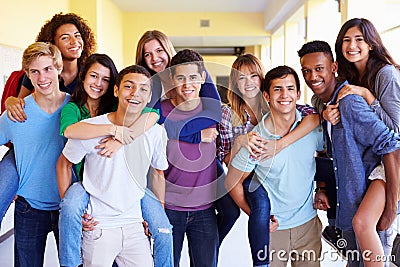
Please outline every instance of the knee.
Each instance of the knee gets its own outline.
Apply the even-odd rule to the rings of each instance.
[[[363,218],[363,217],[357,214],[353,217],[352,222],[353,229],[356,235],[358,235],[370,229],[373,223],[369,222],[367,218]]]

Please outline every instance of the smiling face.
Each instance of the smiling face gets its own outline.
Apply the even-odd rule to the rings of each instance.
[[[239,70],[239,76],[237,80],[237,84],[239,91],[242,95],[242,98],[245,100],[252,99],[257,96],[260,91],[261,81],[261,79],[255,69],[250,67],[246,65],[243,65]]]
[[[269,103],[271,112],[278,114],[289,114],[295,111],[296,107],[296,102],[300,97],[300,91],[297,90],[296,85],[296,80],[292,74],[289,74],[283,77],[274,79],[270,83],[269,95],[264,91],[264,95]]]
[[[328,102],[333,94],[336,83],[335,74],[337,70],[337,63],[332,61],[325,53],[321,52],[315,52],[304,55],[300,60],[301,65],[302,69],[301,70],[305,81],[308,87],[325,102]]]
[[[157,73],[165,70],[167,67],[169,63],[169,58],[167,53],[158,40],[154,39],[145,44],[144,47],[144,51],[143,56],[145,60],[147,67]]]
[[[44,55],[45,56],[40,56],[33,60],[30,64],[28,68],[28,76],[32,83],[35,89],[35,92],[45,96],[53,94],[57,90],[59,90],[59,83],[58,76],[61,72],[61,69],[59,70],[55,67],[54,62],[52,57]]]
[[[178,105],[186,101],[194,100],[199,98],[199,94],[201,86],[204,82],[205,78],[205,73],[199,73],[199,67],[195,64],[183,64],[174,66],[174,73],[171,78],[175,89],[175,99]]]
[[[357,26],[353,26],[345,34],[342,41],[342,51],[344,58],[350,62],[354,63],[357,68],[361,67],[366,66],[369,56],[369,51],[373,49],[370,46],[365,40],[363,34]]]
[[[151,98],[151,88],[150,79],[146,75],[137,73],[127,73],[123,77],[119,86],[119,89],[116,85],[114,88],[114,94],[118,99],[119,102],[118,107],[119,111],[121,109],[125,112],[127,116],[132,115],[140,115],[142,111],[147,104]]]
[[[83,86],[89,98],[93,100],[97,100],[98,99],[105,94],[108,88],[110,81],[110,69],[104,66],[97,62],[95,62],[88,70],[86,74],[83,82]]]
[[[73,24],[64,24],[57,28],[56,33],[54,39],[55,44],[61,52],[63,60],[72,60],[79,59],[82,53],[84,44],[82,37],[77,27]]]

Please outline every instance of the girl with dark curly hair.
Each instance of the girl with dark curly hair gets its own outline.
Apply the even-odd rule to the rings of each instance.
[[[39,42],[49,42],[56,45],[61,52],[63,60],[63,68],[60,77],[60,90],[71,94],[74,92],[78,79],[78,75],[80,68],[88,57],[96,51],[96,43],[93,32],[85,20],[79,16],[73,13],[64,14],[60,13],[55,15],[43,25],[35,40]],[[31,93],[33,89],[31,82],[28,77],[24,75],[21,88],[18,97],[9,97],[5,103],[8,114],[11,120],[22,122],[26,120],[26,116],[23,109],[25,104],[23,98]]]

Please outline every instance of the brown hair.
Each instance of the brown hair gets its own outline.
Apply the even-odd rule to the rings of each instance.
[[[247,119],[245,110],[246,104],[242,97],[242,95],[239,90],[237,82],[240,75],[240,69],[244,66],[248,67],[257,73],[261,81],[261,88],[264,77],[264,68],[262,62],[258,58],[251,54],[246,54],[238,56],[234,62],[231,69],[229,80],[229,89],[227,94],[228,102],[233,112],[232,121],[233,126],[245,123]],[[259,106],[259,110],[264,112],[268,110],[268,106],[260,90],[258,96],[260,99]]]
[[[76,26],[78,30],[82,37],[83,43],[83,50],[81,55],[78,61],[78,65],[83,65],[86,60],[91,54],[95,52],[96,48],[96,43],[93,32],[85,20],[81,17],[73,13],[69,13],[65,14],[60,13],[55,15],[42,26],[41,30],[37,36],[36,39],[37,42],[51,42],[52,44],[56,43],[54,39],[56,34],[57,29],[61,26],[67,24],[72,24]]]
[[[338,76],[343,80],[347,80],[352,84],[363,86],[367,88],[375,95],[374,88],[376,75],[383,66],[389,64],[394,66],[399,69],[399,67],[383,44],[379,34],[373,24],[369,20],[362,18],[354,18],[344,23],[339,32],[335,44],[335,49],[338,65]],[[343,39],[348,30],[356,26],[361,32],[365,41],[372,49],[369,53],[367,64],[363,75],[361,78],[360,76],[354,64],[354,63],[347,61],[342,52]]]
[[[152,40],[157,40],[161,45],[168,55],[169,59],[169,65],[171,61],[171,59],[176,53],[172,43],[168,37],[163,33],[157,30],[154,30],[150,31],[146,31],[139,40],[137,45],[136,56],[136,64],[144,67],[149,70],[154,75],[154,71],[150,70],[145,61],[144,56],[144,48],[145,44]]]

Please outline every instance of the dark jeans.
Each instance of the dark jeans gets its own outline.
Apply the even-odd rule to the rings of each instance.
[[[14,248],[14,257],[15,267],[43,267],[44,255],[47,238],[48,233],[53,232],[56,239],[57,247],[58,249],[58,220],[59,212],[58,210],[50,211],[40,210],[32,208],[28,202],[23,197],[18,197],[15,203],[14,224],[14,237],[15,241]]]
[[[217,180],[218,192],[217,199],[215,202],[215,207],[217,211],[217,219],[219,239],[219,247],[223,240],[229,232],[240,215],[240,210],[225,188],[224,183],[226,175],[225,176],[224,170],[221,163],[217,157],[216,161],[217,167],[217,172],[218,182]]]
[[[174,260],[174,266],[179,267],[184,237],[186,232],[186,234],[188,241],[190,260],[190,266],[203,267],[217,267],[218,247],[218,232],[215,211],[213,207],[205,210],[195,211],[178,211],[166,209],[166,212],[170,222],[173,227],[173,238]]]
[[[258,181],[256,178],[252,178],[252,175],[248,175],[250,176],[244,180],[243,185],[246,199],[250,208],[250,214],[248,224],[248,235],[252,256],[254,266],[265,265],[269,264],[270,223],[270,200],[267,192],[264,188]]]

